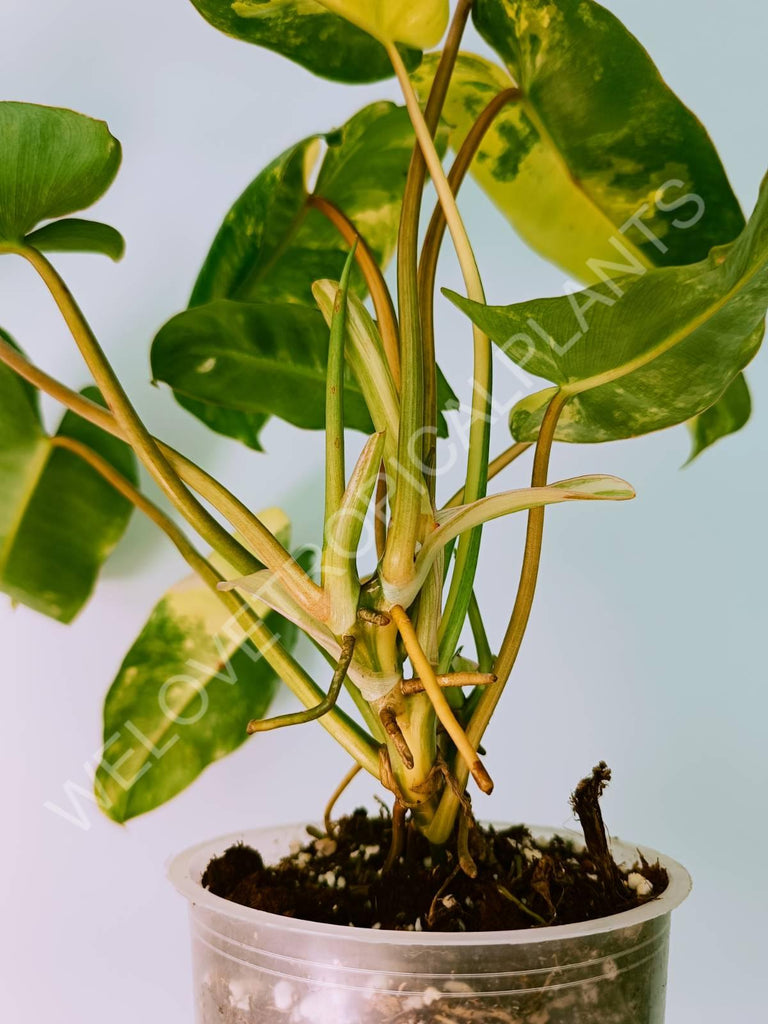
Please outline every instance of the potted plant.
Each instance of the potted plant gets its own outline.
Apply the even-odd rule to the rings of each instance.
[[[593,443],[634,437],[687,422],[695,456],[747,422],[751,398],[742,372],[761,344],[768,298],[768,191],[746,223],[706,130],[663,82],[644,50],[609,12],[590,0],[459,0],[450,20],[446,0],[242,0],[192,0],[214,27],[287,56],[313,72],[345,83],[397,78],[405,104],[371,103],[342,127],[297,143],[270,163],[235,202],[204,261],[187,309],[162,326],[152,346],[152,376],[210,428],[258,450],[260,430],[270,415],[326,434],[324,532],[319,552],[292,550],[287,518],[275,509],[256,514],[202,468],[152,435],[131,404],[79,306],[46,254],[74,250],[121,256],[123,239],[111,226],[74,217],[104,194],[118,171],[121,147],[105,125],[68,109],[0,103],[0,253],[27,259],[54,298],[93,376],[94,388],[78,395],[34,365],[7,335],[0,339],[1,586],[12,598],[66,622],[81,609],[134,507],[164,531],[195,573],[162,598],[124,661],[105,702],[105,747],[95,789],[104,812],[121,822],[160,805],[251,734],[318,721],[351,756],[350,775],[367,770],[389,793],[389,813],[334,821],[335,793],[320,826],[246,833],[205,843],[176,858],[170,876],[192,904],[198,1020],[202,1022],[523,1022],[530,1024],[662,1022],[669,916],[688,891],[687,873],[668,858],[607,839],[598,801],[610,773],[602,763],[577,786],[572,800],[585,832],[583,844],[557,830],[478,826],[471,793],[492,790],[481,741],[516,663],[533,603],[547,506],[576,501],[624,501],[635,496],[629,483],[606,474],[554,480],[550,464],[555,443]],[[528,244],[587,286],[564,296],[489,306],[456,196],[470,170]],[[434,316],[438,255],[448,232],[460,264],[467,294],[447,293],[471,326],[473,399],[465,438],[456,438],[455,397],[436,363]],[[518,511],[528,518],[522,570],[504,639],[488,638],[474,583],[484,523]],[[459,494],[436,498],[446,450],[455,458],[465,440],[466,474]],[[301,633],[329,660],[328,680],[310,678],[293,652]],[[519,394],[493,396],[493,347],[518,368]],[[488,482],[530,451],[530,486],[497,492]],[[55,437],[42,429],[36,392],[51,394],[68,410]],[[304,712],[267,717],[279,679],[302,701]],[[183,527],[139,488],[138,461],[187,524]],[[496,61],[460,50],[469,14]],[[513,444],[491,460],[490,431],[508,411]],[[423,240],[419,228],[429,179],[438,197]],[[345,428],[368,435],[357,460],[348,460]],[[393,296],[383,269],[397,252],[397,290]],[[337,704],[345,689],[357,709],[354,718]],[[475,649],[459,646],[468,621]]]

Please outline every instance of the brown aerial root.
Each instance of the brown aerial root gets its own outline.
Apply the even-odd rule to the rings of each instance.
[[[476,828],[473,816],[462,808],[458,825],[458,838],[457,843],[459,864],[463,873],[473,880],[478,877],[478,868],[470,849],[470,833]]]
[[[267,719],[255,719],[249,722],[247,729],[248,735],[307,723],[321,718],[334,709],[353,658],[356,643],[356,639],[352,634],[342,637],[341,653],[327,694],[322,701],[313,707],[300,711],[281,715]]]
[[[446,699],[438,681],[433,667],[423,651],[412,623],[402,606],[394,605],[390,610],[391,617],[397,626],[417,677],[423,682],[425,691],[429,697],[438,718],[443,725],[480,789],[488,795],[493,791],[493,782]]]
[[[447,688],[491,685],[499,680],[493,673],[467,672],[457,672],[448,674],[436,674],[435,678],[441,688]],[[401,688],[404,696],[412,696],[426,692],[424,684],[420,678],[403,680]]]
[[[357,612],[357,617],[362,621],[368,624],[384,627],[391,624],[391,617],[384,612],[366,608],[359,608]]]
[[[414,767],[414,758],[397,719],[397,711],[390,705],[386,705],[380,709],[379,716],[383,726],[398,753],[404,766],[410,770]]]
[[[404,804],[396,799],[392,812],[392,840],[387,858],[382,869],[384,874],[391,872],[399,862],[405,848],[406,832],[406,821],[408,809]]]

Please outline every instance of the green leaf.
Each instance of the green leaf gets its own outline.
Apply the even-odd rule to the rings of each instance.
[[[212,430],[242,443],[253,450],[260,452],[265,451],[261,442],[260,434],[270,417],[265,413],[248,413],[235,409],[229,409],[194,400],[179,392],[175,392],[174,397],[179,404]]]
[[[66,216],[90,206],[104,194],[116,175],[121,159],[120,144],[110,133],[105,123],[65,109],[13,102],[0,102],[0,240],[18,244],[41,221]]]
[[[54,446],[42,427],[35,392],[7,368],[0,365],[0,589],[13,599],[62,622],[70,622],[84,606],[92,591],[100,569],[125,531],[133,507],[75,453]],[[108,460],[127,478],[136,481],[135,461],[128,447],[69,412],[63,419],[57,436],[72,438],[83,443]],[[84,392],[90,399],[101,400],[93,387]]]
[[[194,575],[175,586],[161,599],[127,655],[107,695],[104,708],[104,754],[96,775],[95,787],[100,806],[109,817],[120,823],[159,807],[189,785],[210,764],[238,748],[247,739],[246,726],[251,719],[264,717],[277,691],[279,680],[268,664],[248,642],[245,633],[216,595]],[[285,646],[291,647],[297,634],[294,626],[273,612],[268,614],[265,621]]]
[[[716,403],[693,419],[688,424],[692,440],[692,449],[687,463],[692,462],[706,449],[722,438],[742,429],[750,419],[752,406],[749,388],[743,374],[739,374]],[[764,331],[762,326],[759,330],[761,339]]]
[[[452,144],[458,146],[486,103],[499,92],[517,84],[523,95],[497,118],[474,164],[474,174],[524,238],[535,249],[583,282],[598,281],[607,274],[601,263],[641,262],[647,266],[688,264],[705,258],[711,247],[733,240],[743,228],[743,217],[715,149],[704,127],[666,85],[644,48],[609,11],[590,0],[476,0],[473,19],[482,37],[499,53],[509,73],[472,54],[460,61],[445,116],[454,128]],[[427,64],[419,77],[428,80],[434,72]]]
[[[192,0],[195,7],[210,24],[229,35],[274,51],[298,63],[314,73],[329,79],[350,83],[374,82],[391,76],[394,72],[384,47],[367,33],[315,0],[234,0]],[[405,50],[403,55],[408,67],[416,67],[421,56],[419,51]]]
[[[529,373],[553,381],[570,399],[560,418],[556,439],[577,442],[596,442],[634,436],[678,424],[711,408],[759,349],[768,300],[768,184],[763,185],[753,217],[738,240],[724,252],[715,250],[707,260],[688,266],[651,270],[636,278],[628,276],[573,295],[533,301],[506,307],[488,307],[451,294],[451,299],[515,361]],[[552,395],[552,388],[520,401],[512,410],[510,423],[517,440],[535,440],[544,410]]]
[[[274,304],[217,300],[177,315],[160,330],[152,349],[152,368],[155,379],[166,383],[178,393],[220,408],[260,415],[275,415],[301,428],[322,429],[325,423],[325,390],[329,337],[321,312],[294,304]],[[355,381],[347,377],[344,402],[346,426],[369,433],[374,430],[361,392]]]
[[[103,223],[74,218],[70,218],[52,222],[26,236],[24,243],[43,252],[85,252],[105,255],[116,261],[120,260],[124,254],[125,244],[123,237],[117,230]]]

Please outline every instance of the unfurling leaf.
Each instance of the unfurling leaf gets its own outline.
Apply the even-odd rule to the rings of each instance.
[[[721,251],[695,265],[650,270],[635,278],[628,275],[574,295],[532,301],[506,307],[483,306],[453,294],[449,297],[515,361],[531,374],[553,381],[569,399],[559,421],[556,439],[577,442],[595,442],[635,436],[681,423],[711,408],[755,354],[761,343],[768,299],[768,186],[763,185],[754,214],[740,237],[728,250],[723,260]],[[511,430],[518,440],[535,440],[551,390],[523,399],[511,412]]]
[[[385,594],[394,602],[408,604],[414,599],[423,585],[436,559],[445,547],[463,533],[494,519],[517,512],[544,506],[579,500],[629,500],[635,497],[635,490],[625,481],[614,476],[595,475],[564,480],[541,487],[517,489],[486,497],[470,504],[449,508],[437,513],[436,527],[426,538],[416,558],[415,578],[404,591],[394,590],[384,581]]]
[[[102,566],[125,531],[133,507],[78,455],[54,445],[43,429],[35,391],[8,368],[0,364],[0,589],[13,600],[65,623],[73,620],[88,600]],[[57,436],[74,439],[98,453],[130,480],[136,481],[135,459],[127,446],[69,412],[62,421]],[[90,399],[101,400],[93,388],[84,392]]]
[[[13,102],[0,102],[0,242],[21,243],[27,234],[43,221],[66,216],[91,206],[108,188],[116,175],[121,159],[120,144],[110,133],[105,123],[65,109]]]
[[[378,328],[362,302],[355,295],[350,295],[347,322],[347,341],[345,355],[350,371],[357,381],[377,431],[386,432],[385,457],[388,461],[396,459],[400,412],[399,397],[386,358]],[[439,367],[437,367],[438,437],[448,437],[448,428],[444,413],[459,408],[459,401]],[[316,301],[329,327],[338,283],[321,279],[315,282],[312,289]]]
[[[327,5],[316,0],[199,0],[191,0],[199,13],[216,28],[235,38],[270,49],[298,63],[317,75],[342,82],[355,83],[373,82],[392,76],[394,70],[382,44]],[[419,50],[408,50],[403,53],[406,64],[411,68],[417,65],[421,56]]]

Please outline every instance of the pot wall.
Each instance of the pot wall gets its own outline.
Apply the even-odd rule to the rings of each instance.
[[[171,880],[190,901],[196,1017],[197,1024],[505,1024],[662,1024],[664,1016],[670,913],[690,892],[690,876],[669,858],[659,857],[670,873],[670,887],[661,898],[637,910],[589,923],[528,931],[473,934],[430,934],[359,930],[294,921],[242,907],[208,893],[199,883],[208,860],[240,840],[259,850],[267,861],[288,854],[290,843],[307,839],[302,827],[238,833],[195,848],[175,859],[170,870]],[[637,848],[614,841],[617,860],[637,860]],[[535,836],[552,837],[554,830],[532,828]],[[649,861],[660,856],[653,851],[643,851]]]

